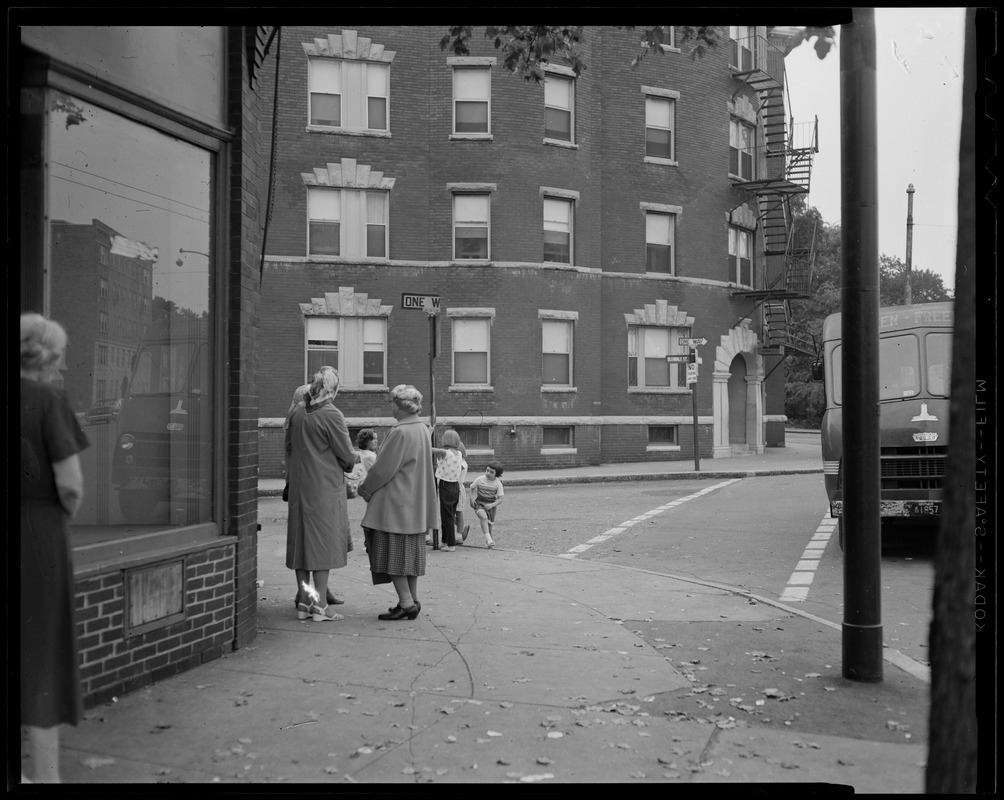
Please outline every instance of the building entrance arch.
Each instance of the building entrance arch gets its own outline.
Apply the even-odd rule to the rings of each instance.
[[[763,417],[763,392],[764,374],[762,357],[758,353],[758,336],[750,329],[750,320],[745,320],[722,337],[715,351],[713,382],[713,458],[721,458],[739,454],[764,452]]]

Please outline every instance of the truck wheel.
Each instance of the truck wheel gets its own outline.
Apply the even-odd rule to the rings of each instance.
[[[121,489],[119,493],[119,505],[121,513],[127,520],[135,522],[145,522],[151,518],[158,505],[159,500],[150,489]]]

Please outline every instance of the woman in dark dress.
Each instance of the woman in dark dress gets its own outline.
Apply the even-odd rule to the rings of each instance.
[[[59,783],[59,724],[78,724],[82,708],[74,619],[73,580],[67,522],[80,506],[83,495],[83,482],[78,453],[89,445],[64,392],[50,383],[66,347],[66,333],[60,325],[37,314],[21,314],[20,327],[21,536],[20,543],[20,721],[26,730],[35,783]]]

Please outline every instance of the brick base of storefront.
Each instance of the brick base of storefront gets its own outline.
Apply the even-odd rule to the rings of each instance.
[[[221,656],[233,649],[234,631],[234,542],[225,543],[179,556],[174,560],[182,563],[183,584],[179,589],[182,599],[180,613],[176,608],[163,625],[147,620],[141,628],[130,629],[130,620],[135,620],[136,612],[130,610],[130,603],[139,599],[130,597],[128,569],[119,569],[77,580],[75,588],[78,644],[84,705],[89,708]]]

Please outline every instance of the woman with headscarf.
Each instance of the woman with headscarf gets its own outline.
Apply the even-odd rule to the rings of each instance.
[[[20,511],[20,723],[26,727],[28,750],[36,783],[59,783],[59,724],[77,724],[82,714],[82,706],[74,614],[74,592],[68,521],[77,511],[84,495],[79,453],[89,445],[64,391],[51,383],[68,342],[62,326],[35,313],[20,315],[20,418],[21,458]]]
[[[414,386],[401,384],[390,390],[391,411],[396,421],[387,434],[378,456],[359,488],[359,494],[368,504],[362,521],[373,584],[393,583],[398,596],[398,605],[378,617],[383,620],[416,619],[421,607],[418,597],[418,577],[424,575],[426,562],[425,535],[430,529],[439,527],[438,506],[432,462],[430,431],[418,416],[421,410],[422,396]]]
[[[297,618],[318,621],[340,620],[342,616],[335,612],[328,596],[329,570],[345,566],[351,543],[347,506],[344,471],[351,469],[359,457],[353,450],[343,415],[333,404],[339,385],[337,370],[323,366],[316,374],[303,403],[292,410],[285,436],[289,486],[286,567],[295,571],[298,585]]]
[[[312,386],[309,382],[298,387],[294,392],[283,426],[284,431],[288,431],[293,412],[304,403],[304,399]],[[285,462],[285,484],[282,497],[284,502],[289,502],[289,468],[287,455]],[[336,597],[329,586],[326,593],[326,600],[329,605],[336,605],[345,603],[343,599]],[[299,581],[297,581],[297,593],[291,601],[301,614],[300,619],[306,619],[305,612],[299,608],[300,592]],[[351,552],[352,544],[350,536],[348,548]]]

